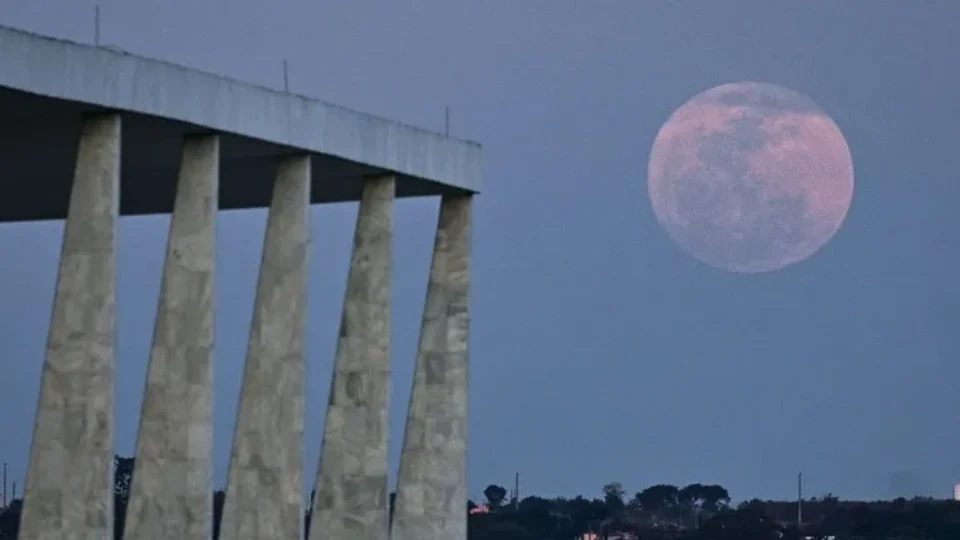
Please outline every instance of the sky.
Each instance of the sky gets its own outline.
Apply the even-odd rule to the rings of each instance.
[[[287,59],[291,91],[438,131],[451,107],[451,134],[483,143],[485,188],[475,202],[469,460],[470,494],[476,499],[490,482],[508,486],[519,471],[522,494],[599,496],[603,484],[619,480],[630,494],[654,483],[717,482],[737,499],[794,497],[797,472],[804,472],[807,493],[872,498],[925,494],[947,497],[960,477],[960,283],[958,186],[960,113],[956,26],[960,5],[950,0],[916,3],[891,0],[678,2],[623,0],[356,0],[349,2],[305,0],[102,0],[101,44],[281,89]],[[835,120],[850,144],[857,179],[852,208],[836,236],[816,256],[778,272],[747,276],[710,268],[676,247],[656,221],[646,191],[647,158],[655,136],[672,111],[706,88],[745,79],[777,84],[808,95]],[[0,456],[22,487],[56,274],[63,223],[49,222],[0,226],[0,342],[4,343],[0,389]],[[215,413],[215,484],[224,485],[265,222],[264,210],[222,213],[218,224]],[[158,296],[168,217],[125,218],[119,223],[116,451],[132,455]],[[309,298],[305,479],[313,483],[357,205],[314,206]],[[391,465],[396,468],[438,207],[436,199],[401,200],[396,214]],[[4,0],[0,24],[88,43],[94,40],[94,1]]]

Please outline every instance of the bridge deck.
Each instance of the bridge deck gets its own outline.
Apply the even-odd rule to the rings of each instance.
[[[360,199],[363,175],[389,171],[397,174],[397,195],[403,197],[480,191],[481,183],[480,146],[474,142],[463,141],[311,99],[127,53],[49,38],[0,26],[0,222],[64,218],[83,115],[105,110],[122,111],[124,120],[121,195],[121,214],[146,214],[171,212],[183,134],[221,131],[221,209],[261,207],[268,205],[276,156],[305,151],[313,153],[313,203]]]

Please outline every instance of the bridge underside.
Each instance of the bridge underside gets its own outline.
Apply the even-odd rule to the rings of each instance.
[[[0,222],[58,219],[66,217],[74,165],[84,117],[107,111],[103,107],[36,95],[0,86],[0,181],[4,187],[0,201]],[[213,133],[209,128],[139,113],[120,113],[123,121],[119,211],[123,215],[170,213],[173,208],[183,138],[188,135]],[[225,210],[270,206],[271,180],[278,159],[296,152],[283,145],[223,132],[220,136],[220,169],[219,208]],[[364,178],[391,172],[385,169],[313,152],[310,183],[311,203],[360,201]],[[407,197],[468,194],[466,190],[447,184],[392,172],[396,178],[396,197]]]

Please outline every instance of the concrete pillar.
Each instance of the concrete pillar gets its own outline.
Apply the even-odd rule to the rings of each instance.
[[[19,535],[21,539],[65,540],[69,539],[104,540],[113,539],[112,467],[113,463],[113,391],[115,320],[115,244],[118,210],[121,140],[121,121],[117,114],[86,118],[82,128],[64,236],[29,463]]]
[[[344,539],[359,540],[384,540],[387,536],[387,457],[393,217],[395,181],[392,176],[368,178],[364,186],[357,222],[326,418],[309,536],[310,540]]]
[[[268,216],[264,247],[228,475],[228,481],[220,531],[221,540],[252,540],[295,539],[302,537],[303,508],[302,453],[304,421],[304,328],[305,324],[311,169],[308,155],[285,158],[279,166]]]
[[[468,309],[471,236],[471,198],[467,196],[449,196],[442,199],[425,305],[413,385],[401,456],[391,540],[465,540],[467,495],[466,468],[468,355],[469,314]]]
[[[133,478],[125,525],[126,540],[163,538],[206,539],[211,535],[212,366],[214,329],[213,305],[215,252],[214,247],[219,167],[219,138],[212,135],[187,137],[184,142],[177,191],[170,227],[157,316],[142,409]]]

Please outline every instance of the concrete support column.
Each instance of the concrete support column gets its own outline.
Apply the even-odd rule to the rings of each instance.
[[[305,324],[311,169],[308,155],[286,158],[279,166],[268,216],[264,247],[228,475],[228,480],[220,533],[221,540],[252,540],[295,539],[302,537],[303,508],[302,453],[304,421],[304,328]]]
[[[219,169],[219,138],[212,135],[187,137],[184,142],[176,196],[170,227],[156,323],[142,408],[135,465],[125,526],[125,538],[129,540],[162,538],[207,539],[211,534],[212,365],[214,330],[213,300],[215,251],[214,247]]]
[[[118,210],[121,140],[121,121],[117,114],[86,118],[82,129],[69,205],[45,359],[24,496],[19,538],[53,540],[67,539],[106,540],[113,538],[112,466],[113,462],[113,389],[115,322],[115,244]]]
[[[466,540],[466,508],[467,500],[466,467],[469,301],[469,276],[471,237],[471,196],[449,196],[442,199],[421,331],[413,385],[401,457],[392,529],[392,540]]]
[[[324,431],[309,538],[313,540],[341,539],[362,540],[384,540],[387,536],[387,457],[393,220],[393,204],[395,197],[395,179],[391,176],[367,178],[363,191],[356,228]]]

